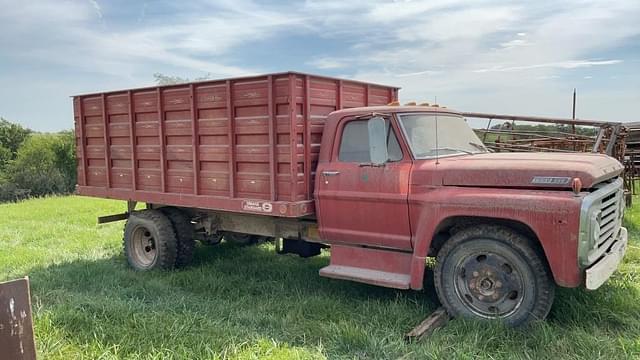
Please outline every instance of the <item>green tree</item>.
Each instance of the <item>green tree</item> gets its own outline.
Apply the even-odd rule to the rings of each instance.
[[[7,168],[7,180],[18,189],[28,189],[31,196],[38,196],[57,193],[67,193],[72,191],[75,184],[74,138],[71,132],[55,134],[31,134],[18,150],[16,157]]]
[[[3,118],[0,118],[0,146],[10,151],[13,156],[17,153],[18,149],[22,143],[32,131],[17,124],[12,123]]]
[[[12,160],[13,156],[13,155],[9,149],[0,144],[0,178],[2,178],[5,169],[8,163]]]
[[[75,187],[77,175],[77,167],[75,141],[75,132],[72,130],[64,130],[55,135],[59,138],[53,144],[53,151],[55,155],[55,167],[60,170],[64,178],[65,186],[65,192],[72,192]]]

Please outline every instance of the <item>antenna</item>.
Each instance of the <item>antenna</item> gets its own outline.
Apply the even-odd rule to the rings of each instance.
[[[438,135],[438,113],[436,110],[435,117],[435,147],[436,153],[435,158],[436,160],[435,165],[437,166],[439,163],[439,154]],[[437,104],[437,96],[435,96],[434,100],[434,104]]]
[[[576,88],[574,88],[573,91],[572,114],[572,119],[574,119],[575,121],[576,115]]]
[[[572,119],[575,120],[576,118],[576,88],[573,89],[572,108]],[[576,132],[576,127],[575,123],[572,123],[572,131],[574,135]]]

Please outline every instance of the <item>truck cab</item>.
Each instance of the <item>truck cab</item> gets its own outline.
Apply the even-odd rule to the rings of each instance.
[[[553,301],[555,286],[597,288],[610,277],[623,257],[627,242],[627,230],[621,226],[624,209],[620,162],[603,154],[509,153],[492,153],[483,144],[459,113],[445,108],[416,106],[383,106],[342,110],[330,114],[326,121],[315,181],[316,210],[320,239],[331,246],[331,264],[320,271],[320,275],[403,289],[422,289],[427,257],[435,257],[434,282],[439,298],[450,314],[484,319],[499,318],[512,325],[518,325],[547,316]]]

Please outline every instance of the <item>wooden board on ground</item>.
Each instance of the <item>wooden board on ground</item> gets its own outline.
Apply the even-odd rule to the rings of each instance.
[[[448,321],[450,317],[444,308],[440,307],[431,314],[417,326],[408,333],[406,334],[405,339],[406,341],[420,340],[424,337],[432,333],[436,329],[445,325]]]
[[[0,358],[4,359],[27,360],[32,360],[36,359],[36,353],[34,339],[32,320],[30,292],[29,287],[29,280],[26,276],[25,278],[7,282],[0,283]]]

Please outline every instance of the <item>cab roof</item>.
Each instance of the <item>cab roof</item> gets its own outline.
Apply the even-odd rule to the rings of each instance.
[[[351,116],[364,115],[370,113],[395,113],[418,112],[432,112],[458,115],[462,116],[461,112],[448,108],[433,106],[427,106],[405,105],[400,106],[396,105],[387,105],[383,106],[374,106],[350,108],[335,111],[331,113],[332,117],[336,116],[340,118],[347,116]]]

